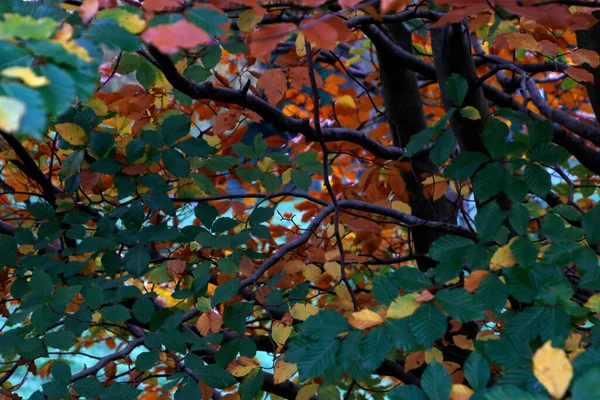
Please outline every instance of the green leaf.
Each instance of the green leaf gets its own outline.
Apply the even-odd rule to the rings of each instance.
[[[159,358],[159,350],[150,350],[152,351],[141,353],[139,354],[135,362],[135,368],[140,372],[144,372],[150,370],[155,364]]]
[[[215,306],[228,300],[232,297],[237,294],[237,293],[240,288],[240,280],[236,278],[235,279],[225,282],[218,286],[214,293],[211,304]]]
[[[193,370],[195,376],[212,388],[221,389],[229,387],[236,383],[235,379],[231,373],[219,366],[215,364],[208,364],[198,369]]]
[[[434,361],[428,365],[423,374],[421,380],[421,384],[424,392],[426,393],[430,400],[446,400],[449,398],[452,387],[452,381],[444,366]]]
[[[262,368],[256,368],[245,377],[240,385],[239,390],[242,400],[251,400],[256,398],[258,394],[262,392],[262,388],[264,377]]]
[[[298,364],[298,369],[301,380],[309,379],[323,375],[327,370],[335,365],[336,359],[336,354],[341,344],[336,338],[331,338],[323,338],[321,341],[308,343],[303,349],[302,353],[298,352],[300,357],[292,357],[292,353],[286,353],[285,357],[286,361]]]
[[[318,313],[308,318],[300,327],[302,334],[316,340],[324,338],[333,338],[342,333],[351,329],[350,325],[344,317],[334,310],[323,310]]]
[[[228,217],[222,217],[215,220],[211,226],[211,232],[216,233],[220,233],[228,231],[238,226],[240,222],[232,218]]]
[[[174,149],[169,149],[163,150],[162,155],[162,160],[165,166],[170,173],[177,177],[188,177],[190,173],[190,160],[182,155],[181,153]]]
[[[89,137],[89,144],[92,151],[98,155],[102,157],[106,155],[111,149],[115,147],[115,141],[111,133],[106,131],[93,131]]]
[[[576,377],[574,383],[572,387],[572,400],[582,400],[595,399],[600,397],[600,367],[596,367],[584,373],[582,376]]]
[[[305,171],[298,169],[294,169],[291,173],[291,179],[294,184],[299,188],[303,190],[308,190],[312,183],[312,177]]]
[[[536,246],[526,237],[518,237],[511,245],[511,252],[513,256],[521,266],[530,266],[534,264],[537,260],[538,251]]]
[[[383,275],[375,275],[373,278],[373,287],[372,291],[374,298],[382,304],[387,306],[398,297],[398,287],[391,282],[391,278],[387,276]]]
[[[538,145],[545,144],[543,143],[549,144],[552,140],[554,136],[554,132],[553,127],[550,121],[544,120],[535,121],[528,124],[528,133],[530,144],[532,148]]]
[[[439,133],[430,152],[430,158],[432,162],[439,166],[445,163],[448,159],[453,150],[456,148],[457,144],[456,138],[454,134],[451,130],[444,130]]]
[[[383,327],[378,326],[373,328],[366,337],[363,338],[360,345],[362,364],[368,371],[373,371],[379,367],[384,361],[385,357],[392,347],[392,342]]]
[[[116,323],[121,323],[127,321],[130,317],[129,310],[124,306],[119,304],[119,305],[104,307],[101,309],[101,313],[104,319],[109,322]]]
[[[2,83],[0,86],[0,96],[11,97],[24,103],[26,107],[25,115],[21,118],[19,132],[26,134],[38,139],[41,139],[47,125],[47,111],[40,93],[37,91],[19,84],[13,83]]]
[[[164,141],[166,145],[172,145],[178,140],[187,135],[190,131],[191,121],[187,115],[183,114],[178,114],[180,115],[175,115],[168,118],[164,121],[162,126],[162,130]]]
[[[487,165],[479,171],[477,173],[473,181],[473,187],[475,195],[480,201],[486,201],[499,192],[502,188],[503,178],[505,171],[501,164],[497,163]]]
[[[62,330],[55,332],[50,332],[46,334],[44,340],[47,346],[50,347],[61,350],[66,351],[70,349],[77,344],[78,340],[74,333],[66,330]]]
[[[185,69],[184,76],[198,83],[203,82],[209,78],[212,74],[211,71],[199,65],[193,65]]]
[[[96,19],[90,24],[84,32],[85,37],[97,43],[102,44],[112,49],[121,50],[129,52],[134,52],[140,48],[142,44],[140,38],[136,35],[132,34],[122,27],[113,19]]]
[[[479,352],[474,352],[470,354],[465,363],[464,368],[465,377],[475,392],[483,389],[486,387],[491,375],[490,366],[486,358]]]
[[[592,245],[597,244],[600,240],[600,205],[597,205],[590,210],[586,212],[582,218],[582,227],[586,236],[586,240]]]
[[[53,118],[57,118],[62,114],[69,109],[76,96],[75,82],[71,76],[64,70],[52,64],[46,64],[39,67],[41,75],[46,76],[50,81],[49,85],[44,86],[38,89],[48,110]]]
[[[551,178],[549,173],[545,169],[538,165],[534,164],[529,164],[525,169],[524,174],[524,178],[527,185],[532,192],[536,195],[543,198],[550,192],[551,188]]]
[[[509,213],[509,220],[510,224],[514,230],[518,233],[522,235],[526,233],[529,226],[529,214],[526,208],[521,204],[514,204]]]
[[[464,258],[470,247],[474,245],[474,242],[468,239],[456,236],[445,235],[435,241],[431,246],[429,250],[429,253],[432,258],[438,261],[451,261]]]
[[[508,295],[508,291],[505,284],[494,274],[487,274],[481,282],[475,293],[476,298],[480,301],[485,310],[489,310],[494,312],[498,312],[504,308]]]
[[[492,118],[486,121],[483,141],[486,149],[494,159],[498,159],[507,154],[507,138],[509,134],[509,129],[507,125],[501,121],[495,118]]]
[[[434,342],[442,337],[446,331],[447,325],[446,318],[440,309],[435,305],[431,303],[425,303],[420,305],[416,312],[408,318],[411,330],[417,340],[426,348],[431,348]]]
[[[503,223],[503,213],[496,201],[492,201],[480,209],[475,218],[478,234],[480,241],[484,243],[490,241],[495,237]]]
[[[123,259],[125,268],[130,274],[136,277],[140,277],[146,273],[151,259],[149,254],[145,247],[139,246],[129,250]]]
[[[444,171],[444,174],[451,179],[458,180],[465,180],[470,178],[481,165],[483,163],[490,159],[483,153],[467,151],[464,151],[460,153]]]
[[[250,216],[250,221],[249,219],[251,225],[255,225],[267,222],[273,217],[275,211],[275,207],[256,207]]]
[[[428,288],[432,286],[431,280],[423,273],[419,269],[407,266],[405,266],[397,269],[392,276],[393,281],[395,281],[399,288],[403,289],[407,292],[414,292],[423,290]]]
[[[216,36],[225,32],[219,26],[229,21],[226,15],[214,9],[203,7],[186,10],[186,16],[189,21],[201,28],[212,36]]]
[[[465,322],[484,319],[485,315],[482,305],[472,294],[463,289],[458,288],[456,289],[447,289],[436,292],[435,299],[451,317],[461,322]]]
[[[412,136],[411,137],[409,143],[407,144],[406,151],[405,155],[408,157],[413,155],[419,151],[424,149],[431,141],[436,134],[436,130],[429,128],[422,131]]]
[[[61,174],[64,178],[68,178],[78,173],[81,168],[85,153],[83,150],[79,150],[70,154],[64,159],[62,163]]]
[[[71,381],[71,368],[67,363],[60,360],[55,360],[52,364],[52,377],[55,381],[67,384]]]
[[[85,299],[87,304],[91,309],[96,310],[102,306],[104,302],[104,291],[99,285],[89,286],[85,293]]]
[[[541,143],[532,148],[530,160],[532,161],[549,164],[561,164],[565,159],[569,157],[569,153],[565,150],[551,143]]]
[[[409,323],[409,318],[405,318],[403,319],[388,319],[385,321],[384,328],[392,340],[393,347],[398,350],[405,351],[414,351],[422,348],[422,345],[417,341],[412,332]]]
[[[133,315],[137,320],[143,323],[146,323],[150,321],[154,312],[155,307],[151,299],[146,296],[138,298],[133,305],[132,309]]]
[[[35,18],[29,15],[24,16],[19,14],[7,14],[4,15],[4,20],[0,25],[0,35],[6,38],[15,37],[26,39],[48,39],[54,32],[57,27],[57,23],[54,19],[46,17],[40,18]]]
[[[428,399],[424,392],[416,385],[401,385],[393,389],[388,395],[389,400],[426,400]]]
[[[144,156],[145,152],[146,143],[142,139],[138,137],[127,144],[126,149],[127,163],[132,164]]]
[[[458,107],[462,106],[462,104],[468,92],[469,88],[468,82],[461,76],[457,74],[452,74],[447,80],[444,86],[444,91],[446,96],[452,101],[454,105]]]

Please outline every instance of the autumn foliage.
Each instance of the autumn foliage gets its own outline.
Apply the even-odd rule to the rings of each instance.
[[[599,2],[594,0],[380,0],[303,0],[281,1],[235,0],[3,0],[0,11],[0,398],[178,399],[401,399],[405,400],[600,399],[600,343],[595,328],[600,322],[600,178],[600,47]]]

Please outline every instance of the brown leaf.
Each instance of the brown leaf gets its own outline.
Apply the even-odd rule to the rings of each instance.
[[[287,80],[284,72],[280,69],[272,69],[266,71],[257,82],[257,88],[263,89],[269,103],[275,106],[284,98],[287,87]]]
[[[212,40],[211,36],[206,32],[189,21],[183,19],[173,24],[164,24],[149,28],[141,34],[141,38],[147,43],[153,45],[163,53],[168,54],[175,54],[181,49],[191,49],[201,44],[207,44]]]
[[[214,311],[210,311],[201,315],[196,323],[196,327],[202,336],[205,336],[212,333],[218,333],[222,325],[222,318],[219,314]]]
[[[167,263],[167,273],[170,278],[174,280],[185,271],[187,265],[185,261],[181,260],[177,259],[179,260],[169,260]]]
[[[405,371],[408,372],[412,370],[420,367],[425,361],[425,352],[423,351],[416,351],[418,352],[413,352],[409,354],[406,358],[405,363]]]
[[[234,129],[237,123],[240,116],[240,110],[233,109],[223,113],[219,114],[216,118],[213,127],[213,133],[216,135],[222,134],[225,131]]]

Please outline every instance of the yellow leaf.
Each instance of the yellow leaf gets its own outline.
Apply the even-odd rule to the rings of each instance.
[[[513,267],[517,262],[513,256],[510,248],[510,244],[498,248],[494,254],[490,262],[490,270],[498,270],[504,267]]]
[[[50,82],[46,77],[42,76],[38,76],[31,68],[25,67],[20,67],[17,66],[13,67],[7,68],[1,71],[2,76],[10,78],[15,78],[19,79],[28,86],[35,88],[43,87],[49,84]]]
[[[92,98],[85,104],[92,109],[97,116],[107,116],[108,114],[108,108],[106,104],[101,100],[98,98]]]
[[[212,147],[217,147],[221,142],[219,138],[217,136],[213,135],[206,135],[202,138]]]
[[[306,56],[306,45],[305,38],[304,34],[300,32],[297,36],[295,43],[296,53],[298,57],[302,57]]]
[[[589,308],[596,313],[600,313],[600,293],[597,293],[590,297],[586,303],[583,305],[588,308]]]
[[[88,139],[87,135],[84,131],[79,125],[71,123],[64,123],[56,125],[56,130],[62,138],[66,140],[69,144],[74,145],[84,145],[88,143]]]
[[[242,377],[247,375],[259,366],[258,362],[254,360],[243,356],[236,360],[233,360],[227,368],[228,371],[232,373],[236,377]]]
[[[304,386],[298,391],[297,397],[296,395],[296,400],[309,400],[317,391],[320,385],[316,384],[309,384]]]
[[[297,364],[292,363],[288,363],[282,360],[283,359],[278,359],[275,365],[274,370],[274,382],[276,385],[284,382],[291,378],[297,371]]]
[[[412,212],[410,205],[401,201],[393,201],[392,204],[392,208],[396,210],[410,215]]]
[[[363,309],[363,310],[350,314],[348,321],[352,326],[358,329],[364,330],[374,326],[381,325],[384,321],[382,317],[378,314],[368,309]]]
[[[431,363],[431,361],[435,361],[441,364],[444,360],[443,359],[443,354],[440,350],[435,347],[431,347],[433,348],[429,351],[425,351],[424,358],[426,363]]]
[[[561,348],[553,348],[550,340],[536,351],[533,357],[533,363],[534,375],[538,380],[555,399],[562,398],[566,392],[571,380],[573,376],[573,368],[567,357],[566,352]]]
[[[288,169],[281,174],[282,181],[282,185],[285,185],[291,181],[291,174],[292,170],[290,169]]]
[[[337,296],[340,301],[340,306],[348,310],[354,309],[353,308],[353,304],[351,295],[346,285],[344,284],[339,284],[334,290]]]
[[[341,96],[335,97],[335,101],[337,105],[350,108],[352,109],[356,109],[357,107],[355,101],[353,97],[349,95],[343,95]]]
[[[308,264],[310,265],[307,265],[303,268],[302,273],[305,278],[311,282],[315,283],[319,281],[321,276],[321,271],[319,267],[313,264]]]
[[[138,34],[145,30],[147,26],[146,21],[138,16],[137,14],[127,13],[128,14],[117,20],[120,26],[121,26],[131,33]]]
[[[238,21],[238,26],[242,32],[251,32],[256,25],[262,20],[262,16],[257,14],[251,9],[247,9],[240,14]]]
[[[416,301],[417,293],[411,293],[413,294],[408,294],[397,297],[391,304],[388,310],[387,314],[387,318],[398,319],[404,318],[413,314],[417,310],[421,303]]]
[[[307,320],[311,316],[316,315],[319,311],[317,307],[311,304],[297,304],[292,307],[291,312],[292,316],[296,319],[303,321]]]
[[[470,398],[474,393],[472,389],[465,385],[461,384],[453,384],[449,399],[450,400],[469,400]]]
[[[26,105],[19,100],[4,96],[0,96],[0,129],[11,134],[19,130],[21,118],[26,114]]]
[[[275,342],[280,348],[284,346],[287,340],[290,335],[292,330],[292,326],[287,326],[279,321],[274,321],[273,324],[271,335]]]
[[[264,157],[263,159],[257,162],[257,165],[261,171],[265,172],[269,172],[274,167],[276,163],[275,162],[272,158],[268,157]]]
[[[324,268],[327,273],[332,276],[334,280],[339,281],[341,277],[341,265],[337,262],[331,261],[324,264]]]
[[[460,114],[465,118],[472,120],[480,120],[481,116],[479,112],[475,107],[471,106],[466,106],[460,110]]]

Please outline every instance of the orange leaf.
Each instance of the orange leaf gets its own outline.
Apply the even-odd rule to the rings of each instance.
[[[488,275],[489,271],[479,270],[470,272],[472,273],[469,276],[465,278],[464,289],[472,293],[475,292],[477,288],[483,279]]]
[[[272,69],[266,71],[257,82],[257,88],[263,89],[269,103],[276,106],[284,97],[287,89],[287,80],[284,72],[280,69]]]
[[[488,8],[489,7],[486,2],[482,2],[478,4],[472,4],[466,7],[454,8],[441,17],[438,21],[430,25],[430,27],[435,28],[442,27],[448,24],[460,22],[461,21],[468,16],[478,13]]]
[[[179,49],[191,49],[201,44],[209,43],[212,39],[209,34],[189,21],[181,20],[173,24],[165,24],[147,29],[140,37],[147,43],[153,45],[166,54],[172,54],[177,53]]]
[[[158,11],[158,12],[172,9],[177,8],[182,6],[182,2],[178,0],[145,0],[142,5],[145,10],[150,12],[154,11]]]
[[[592,67],[597,68],[600,64],[600,58],[597,52],[591,50],[583,49],[576,49],[570,54],[571,58],[574,63],[579,64],[588,63]]]
[[[575,80],[579,82],[588,82],[593,83],[594,81],[594,75],[584,69],[580,68],[568,68],[563,71],[568,75],[568,76]]]
[[[259,28],[251,34],[249,47],[251,54],[259,60],[267,63],[271,53],[279,43],[283,42],[289,33],[291,33],[296,27],[290,23],[280,23],[282,24],[271,25],[263,28]]]
[[[196,327],[202,336],[205,336],[211,333],[218,333],[222,325],[222,316],[213,311],[211,311],[201,315],[196,323]]]
[[[382,0],[381,3],[381,14],[384,15],[388,13],[396,13],[404,10],[408,4],[408,0]]]
[[[513,32],[514,33],[509,33],[505,34],[508,44],[512,47],[516,49],[520,49],[541,51],[542,48],[535,38],[529,34],[525,34]]]

